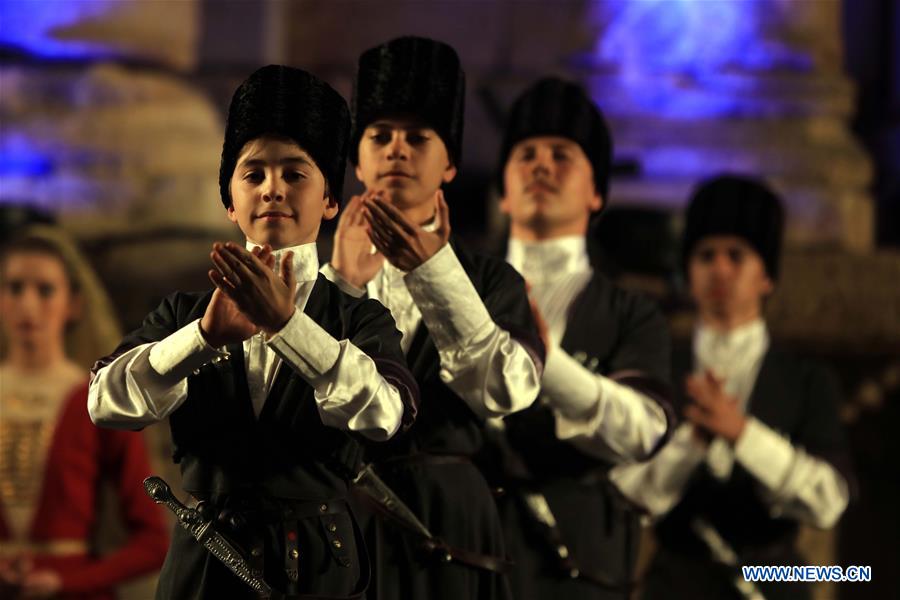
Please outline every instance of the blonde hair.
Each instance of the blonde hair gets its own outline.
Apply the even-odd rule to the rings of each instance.
[[[66,330],[65,341],[66,356],[76,364],[88,369],[98,358],[110,353],[120,341],[122,333],[111,302],[97,275],[77,246],[60,228],[47,225],[34,225],[28,227],[3,247],[0,257],[0,267],[10,255],[21,253],[42,253],[52,255],[60,260],[67,275],[72,292],[81,296],[82,310]],[[0,358],[6,356],[8,342],[0,330]]]

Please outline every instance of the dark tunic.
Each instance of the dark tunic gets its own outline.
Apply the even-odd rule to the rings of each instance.
[[[584,571],[620,586],[625,583],[635,555],[638,525],[636,515],[614,492],[606,478],[612,463],[585,454],[556,437],[554,416],[543,398],[531,408],[506,418],[505,442],[485,455],[485,464],[502,467],[492,478],[507,491],[498,500],[507,543],[516,566],[511,579],[516,600],[623,598],[625,593],[607,589],[584,579],[572,579],[563,568],[555,548],[543,534],[522,503],[522,493],[537,491],[545,497],[555,517],[572,562]],[[609,376],[628,371],[638,371],[652,380],[665,384],[669,375],[670,347],[667,325],[654,303],[641,295],[618,288],[602,275],[596,273],[571,307],[561,347],[595,373]],[[664,394],[654,395],[669,415],[670,429],[673,418]]]
[[[506,556],[499,516],[489,487],[479,469],[469,460],[481,449],[483,442],[483,423],[460,397],[441,381],[439,355],[423,320],[415,334],[407,355],[407,361],[420,387],[422,403],[415,425],[387,443],[372,448],[369,458],[380,475],[434,535],[452,546],[480,554],[501,557]],[[369,596],[378,600],[455,600],[509,598],[508,584],[505,576],[454,562],[441,562],[438,557],[423,550],[420,539],[407,533],[388,520],[377,518],[371,521],[367,537],[374,564],[374,580]],[[454,238],[451,245],[495,323],[509,333],[541,362],[544,350],[536,331],[523,280],[508,264],[493,257],[470,253]]]
[[[324,426],[316,408],[313,388],[297,373],[288,367],[280,368],[258,419],[253,412],[247,383],[242,343],[229,345],[230,359],[206,364],[188,378],[188,399],[169,417],[175,460],[181,467],[183,488],[197,499],[205,500],[219,522],[217,526],[249,553],[255,548],[262,551],[265,580],[278,591],[344,598],[362,591],[367,569],[365,550],[357,546],[359,535],[347,504],[349,479],[359,465],[362,445],[354,434]],[[399,343],[401,338],[388,311],[376,301],[352,299],[320,275],[303,311],[338,340],[347,339],[374,360],[380,374],[401,391],[407,421],[415,414],[416,384],[406,368]],[[254,598],[252,591],[178,525],[159,580],[158,599]],[[166,298],[138,329],[127,336],[113,355],[94,366],[99,368],[124,351],[146,342],[159,341],[204,314],[213,292],[174,294]],[[289,545],[296,541],[298,555],[291,558]],[[291,569],[299,573],[295,584],[287,574]]]
[[[740,598],[732,582],[738,571],[720,566],[711,560],[708,549],[694,533],[691,524],[695,518],[704,518],[735,551],[744,565],[791,565],[806,564],[794,549],[800,523],[790,518],[773,518],[753,476],[736,462],[730,478],[723,482],[713,477],[704,463],[694,474],[681,501],[655,528],[660,547],[648,571],[643,598],[690,599],[703,597]],[[855,487],[846,439],[838,417],[840,398],[839,386],[828,372],[813,362],[799,359],[776,349],[770,349],[765,356],[748,403],[748,412],[767,425],[787,436],[793,444],[828,462],[845,477],[852,491]],[[758,587],[767,600],[809,597],[809,589],[800,584],[780,583],[758,583]],[[682,378],[690,371],[686,365],[675,365]],[[680,357],[691,357],[691,352],[687,347]]]

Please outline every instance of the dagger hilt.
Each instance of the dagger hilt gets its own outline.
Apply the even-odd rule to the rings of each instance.
[[[187,530],[191,535],[240,579],[256,591],[259,597],[270,600],[283,597],[280,593],[272,589],[259,574],[253,571],[239,551],[212,526],[213,519],[204,519],[200,510],[186,506],[178,500],[164,480],[156,476],[149,476],[144,481],[145,491],[154,502],[164,505],[172,511],[180,522],[180,526]]]
[[[147,495],[157,503],[166,503],[172,500],[176,500],[169,486],[164,480],[157,476],[148,476],[143,482]]]
[[[168,484],[161,478],[157,476],[150,476],[145,479],[143,483],[147,494],[154,502],[165,505],[174,512],[178,519],[190,526],[197,527],[204,524],[204,519],[198,510],[190,508],[181,503],[178,499],[172,492]]]

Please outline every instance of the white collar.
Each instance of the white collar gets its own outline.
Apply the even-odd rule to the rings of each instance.
[[[590,271],[585,235],[573,235],[533,242],[529,242],[510,237],[507,255],[507,261],[527,279],[533,283],[579,272]]]
[[[283,255],[288,251],[293,251],[292,264],[292,269],[297,282],[305,282],[317,280],[319,269],[319,262],[316,242],[307,243],[284,248],[274,251],[274,255],[276,259],[276,269],[277,269]],[[260,246],[248,239],[246,242],[247,251]]]
[[[694,333],[693,346],[695,356],[703,367],[708,367],[728,370],[736,364],[755,361],[768,349],[769,337],[766,325],[762,318],[758,318],[748,323],[726,332],[718,331],[701,323],[697,325]]]

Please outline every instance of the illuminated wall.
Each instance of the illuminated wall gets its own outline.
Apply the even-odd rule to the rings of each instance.
[[[366,47],[393,36],[413,32],[442,38],[458,47],[469,77],[465,154],[467,171],[492,171],[499,135],[483,102],[484,90],[505,102],[537,76],[553,72],[584,81],[613,124],[618,158],[637,165],[636,174],[614,179],[615,202],[679,210],[697,179],[725,169],[763,174],[790,199],[791,240],[804,244],[832,243],[859,250],[871,248],[873,212],[868,192],[872,166],[845,125],[853,107],[853,90],[840,69],[839,0],[706,2],[693,0],[611,0],[596,2],[353,2],[256,3],[103,1],[74,2],[2,0],[2,47],[28,57],[0,70],[5,125],[0,133],[0,199],[31,197],[33,202],[70,210],[102,210],[130,221],[150,213],[176,195],[202,197],[211,194],[221,121],[187,80],[154,88],[146,74],[190,73],[211,57],[245,60],[242,73],[255,61],[281,61],[317,71],[348,95],[356,56]],[[137,141],[166,151],[168,162],[144,150]],[[134,65],[152,65],[152,71],[134,70]],[[184,184],[192,167],[196,183]],[[95,71],[101,63],[120,68]],[[190,218],[216,220],[213,213]],[[154,108],[174,121],[152,115]]]
[[[639,175],[616,182],[615,193],[619,201],[680,209],[698,179],[726,170],[762,174],[788,197],[792,241],[811,244],[830,243],[857,250],[871,249],[873,210],[867,188],[871,179],[871,164],[847,127],[854,100],[852,87],[842,72],[838,1],[794,2],[787,0],[758,0],[742,2],[699,2],[692,0],[617,0],[591,4],[587,14],[596,27],[595,47],[574,59],[575,67],[613,123],[620,159],[632,159],[639,167]]]

